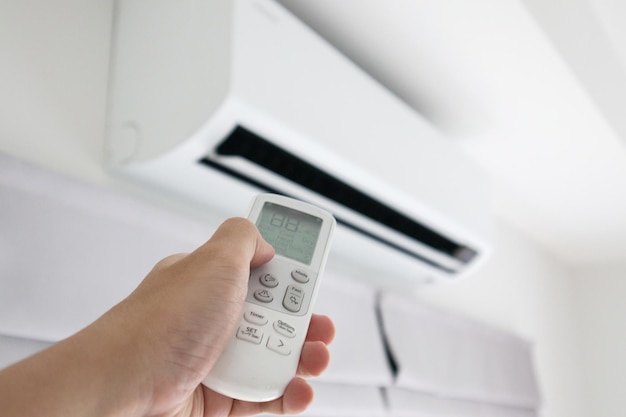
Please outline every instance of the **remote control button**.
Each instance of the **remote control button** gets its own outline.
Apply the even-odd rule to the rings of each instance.
[[[236,337],[239,339],[250,342],[256,344],[260,344],[263,337],[263,333],[258,329],[254,327],[250,326],[241,326],[238,330]]]
[[[285,356],[289,355],[291,352],[291,347],[285,343],[283,339],[275,336],[269,336],[266,346],[271,350]]]
[[[290,285],[287,289],[283,301],[283,306],[288,310],[292,312],[299,312],[301,308],[302,300],[304,293],[301,288],[294,285]]]
[[[279,282],[277,278],[270,274],[264,274],[260,276],[259,280],[262,285],[269,288],[274,288],[278,286]]]
[[[256,290],[254,293],[254,298],[261,302],[265,303],[269,303],[273,301],[273,299],[274,299],[272,295],[269,291],[264,289],[259,289],[261,290]]]
[[[246,311],[244,314],[244,319],[250,323],[260,325],[265,325],[268,321],[266,315],[255,311],[249,310],[251,311]]]
[[[290,293],[303,297],[304,296],[304,292],[302,287],[295,285],[291,285],[287,287],[287,292]]]
[[[279,333],[287,337],[292,338],[296,336],[296,331],[294,327],[287,323],[280,320],[276,320],[273,324],[274,329]]]
[[[307,272],[302,270],[293,270],[291,273],[291,277],[296,281],[303,284],[309,282],[309,276]]]

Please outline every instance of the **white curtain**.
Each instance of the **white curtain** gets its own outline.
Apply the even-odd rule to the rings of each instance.
[[[523,340],[506,332],[477,323],[466,318],[423,305],[397,294],[386,293],[381,296],[380,307],[385,336],[397,367],[397,374],[393,388],[388,391],[391,408],[396,410],[394,415],[405,415],[409,409],[419,409],[421,403],[439,406],[445,402],[445,407],[458,407],[461,400],[468,411],[458,415],[475,415],[478,409],[482,415],[498,405],[510,411],[511,415],[523,415],[529,410],[536,410],[541,403],[532,363],[531,346]],[[409,406],[411,393],[415,395],[416,404]],[[483,405],[474,407],[468,403],[472,402]]]
[[[301,416],[312,417],[333,417],[337,416],[348,417],[387,417],[388,413],[381,388],[370,386],[325,383],[318,381],[312,381],[315,392],[315,399],[311,407]]]
[[[393,417],[537,417],[535,410],[509,406],[497,405],[486,403],[445,397],[392,387],[387,390],[387,394],[389,406],[389,415]]]
[[[330,345],[331,357],[331,363],[327,371],[319,378],[319,382],[347,384],[358,386],[378,387],[391,385],[393,379],[386,355],[380,328],[376,313],[377,294],[375,288],[352,279],[347,279],[328,270],[324,276],[314,311],[332,317],[337,331],[335,341]]]
[[[382,387],[391,385],[393,380],[384,347],[376,314],[376,291],[372,286],[326,271],[315,308],[315,312],[332,317],[337,331],[335,341],[330,345],[331,359],[330,366],[324,374],[312,382],[315,389],[315,400],[312,406],[305,412],[303,416],[322,417],[344,416],[349,417],[382,417],[387,415]]]
[[[26,357],[36,353],[50,345],[50,343],[41,341],[21,338],[0,335],[0,369],[4,368]]]
[[[0,154],[0,334],[52,341],[59,340],[83,328],[132,291],[158,260],[170,254],[192,250],[212,233],[212,226],[193,221],[120,194],[58,175]]]

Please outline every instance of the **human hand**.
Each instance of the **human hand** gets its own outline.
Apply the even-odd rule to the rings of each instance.
[[[288,387],[284,397],[265,403],[250,403],[232,400],[199,385],[221,353],[241,316],[243,303],[245,299],[250,268],[266,263],[274,256],[273,248],[263,240],[254,225],[243,219],[231,219],[223,224],[207,243],[190,255],[175,255],[160,262],[131,296],[125,301],[135,308],[142,305],[136,322],[143,326],[149,322],[154,328],[142,329],[154,339],[150,344],[158,362],[164,365],[156,376],[151,411],[161,412],[182,406],[183,416],[185,410],[204,409],[206,415],[222,415],[229,409],[233,415],[247,415],[261,412],[296,413],[304,410],[312,399],[312,390],[302,379],[296,379]],[[299,377],[319,375],[327,366],[330,357],[326,346],[335,335],[331,320],[321,316],[313,316],[301,357],[298,373]],[[129,311],[123,308],[124,319],[128,321]],[[153,360],[150,366],[154,374]],[[176,381],[176,387],[169,382]]]
[[[250,268],[267,262],[274,256],[273,248],[263,240],[255,226],[245,219],[230,219],[220,226],[208,242],[189,255],[174,255],[159,262],[132,294],[82,331],[33,357],[0,373],[0,406],[7,405],[5,410],[15,410],[17,415],[79,416],[98,415],[202,417],[215,416],[245,416],[259,413],[294,414],[302,412],[313,399],[312,389],[303,378],[319,375],[329,364],[328,345],[334,337],[334,327],[329,318],[316,315],[312,317],[297,373],[281,398],[265,403],[248,403],[223,396],[200,384],[220,355],[240,318],[246,294]]]
[[[199,385],[191,396],[187,398],[179,412],[172,414],[177,417],[210,416],[249,416],[262,413],[281,414],[297,414],[305,410],[310,404],[313,399],[313,393],[312,389],[303,378],[319,375],[326,367],[328,363],[328,352],[326,345],[331,341],[334,334],[334,328],[329,318],[324,316],[313,315],[305,343],[302,352],[297,377],[292,380],[282,397],[272,401],[260,403],[235,400],[211,390],[203,385]]]

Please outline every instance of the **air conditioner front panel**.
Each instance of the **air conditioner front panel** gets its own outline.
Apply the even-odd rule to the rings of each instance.
[[[431,276],[446,281],[466,275],[487,257],[491,240],[488,177],[426,121],[277,4],[268,0],[155,0],[129,0],[118,4],[107,142],[114,171],[145,182],[224,216],[241,215],[252,196],[265,188],[299,198],[332,210],[342,222],[347,247],[336,249],[350,259],[407,276]],[[222,146],[237,129],[243,129],[331,178],[372,199],[361,209],[352,205],[354,198],[341,201],[280,172],[253,152],[247,156],[240,150],[226,152]],[[366,215],[368,205],[377,205],[422,227],[432,238],[416,239],[414,233],[404,233],[402,223]],[[172,56],[184,62],[161,62]]]

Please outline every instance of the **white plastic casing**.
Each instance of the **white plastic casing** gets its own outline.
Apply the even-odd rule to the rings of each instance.
[[[296,374],[302,347],[304,343],[323,272],[328,256],[331,238],[336,224],[332,215],[316,207],[297,200],[271,194],[262,194],[256,198],[250,211],[249,219],[255,223],[262,208],[268,202],[309,214],[321,219],[321,227],[310,265],[299,262],[278,254],[268,263],[251,271],[248,294],[242,313],[239,325],[235,328],[227,346],[207,377],[203,381],[204,385],[224,395],[241,400],[258,402],[267,401],[280,397],[284,392],[286,387]],[[290,292],[293,286],[300,291],[301,299],[296,297],[302,308],[296,312],[290,312],[283,304],[283,300],[290,297]],[[271,288],[261,284],[259,279],[269,273],[280,282]],[[273,301],[264,303],[255,300],[254,291],[264,291],[273,296]],[[308,273],[308,282],[302,283],[291,277],[292,270]],[[249,316],[253,311],[253,318]]]
[[[453,282],[475,270],[490,254],[492,243],[489,176],[423,118],[333,48],[274,0],[126,0],[116,2],[111,67],[106,147],[109,163],[114,171],[162,190],[221,216],[233,216],[262,190],[199,162],[208,159],[288,195],[307,201],[333,213],[340,223],[335,238],[337,255],[353,269],[359,266],[366,275],[390,277],[399,283]],[[472,261],[462,262],[417,239],[413,239],[331,199],[291,181],[241,157],[217,154],[217,149],[238,125],[450,240],[477,251]],[[397,246],[419,256],[409,256]]]

